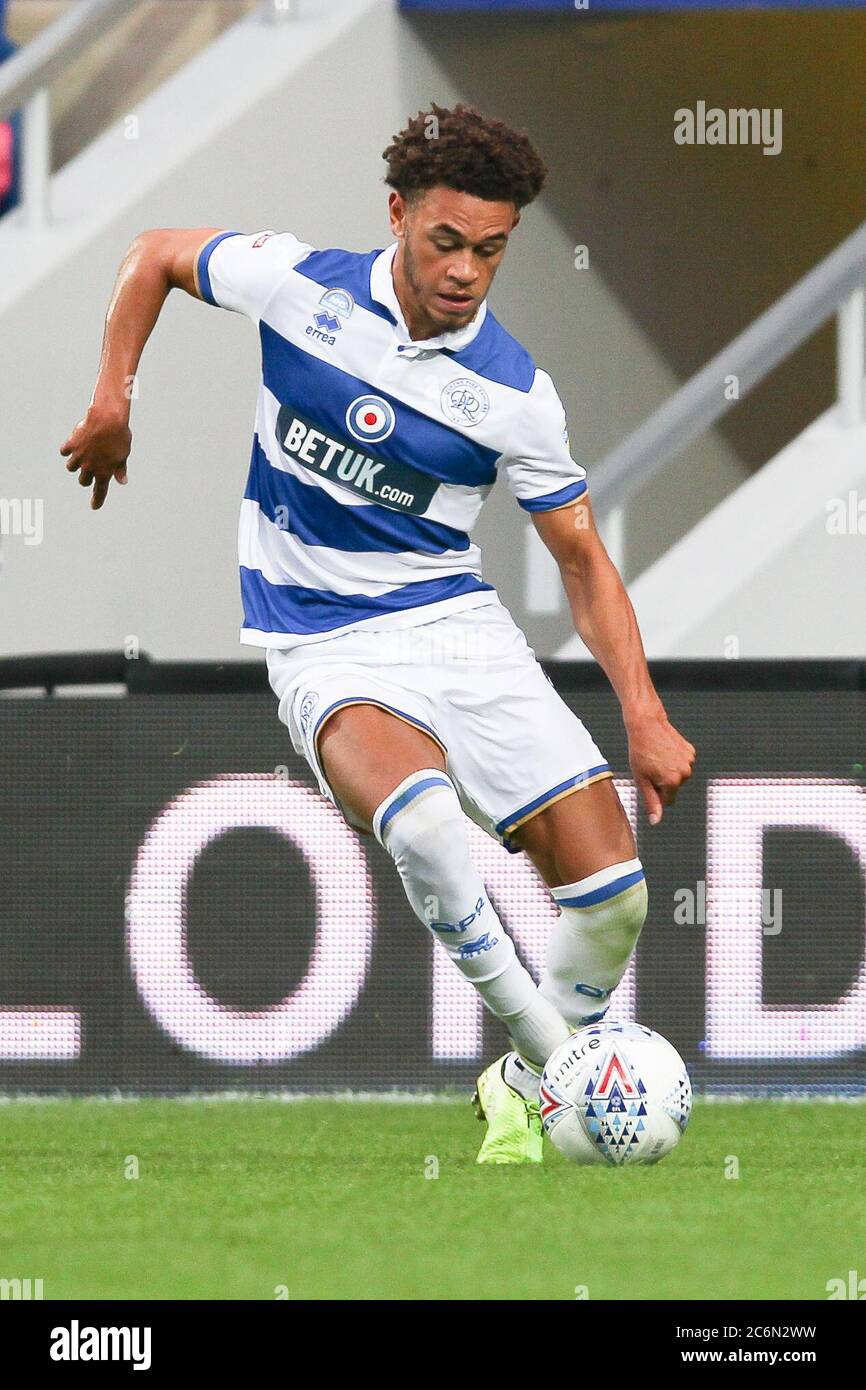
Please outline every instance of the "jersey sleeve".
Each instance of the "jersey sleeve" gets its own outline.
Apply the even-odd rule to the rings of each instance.
[[[537,368],[526,403],[513,427],[511,446],[504,459],[509,487],[521,508],[531,513],[549,511],[572,504],[587,492],[586,471],[571,458],[564,408],[550,376]]]
[[[224,230],[206,241],[197,253],[195,263],[195,280],[201,298],[211,304],[245,314],[255,321],[259,320],[269,299],[286,274],[314,249],[290,233],[269,231],[247,234]]]

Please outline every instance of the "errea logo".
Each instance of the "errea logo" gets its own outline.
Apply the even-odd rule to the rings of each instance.
[[[314,316],[314,322],[305,328],[306,335],[310,337],[321,341],[329,346],[334,346],[336,342],[335,334],[341,327],[339,319],[327,311],[319,311]]]

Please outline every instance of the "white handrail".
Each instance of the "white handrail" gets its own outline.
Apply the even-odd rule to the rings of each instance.
[[[34,93],[28,100],[23,112],[20,190],[20,200],[24,207],[27,226],[32,231],[38,231],[47,226],[49,219],[49,174],[51,159],[50,103],[47,88],[42,88]]]
[[[51,82],[85,49],[138,4],[141,0],[82,0],[45,29],[0,68],[0,120],[23,106],[20,194],[25,223],[29,231],[42,231],[50,221],[51,134],[48,89]]]
[[[866,290],[861,286],[848,296],[839,307],[837,314],[837,397],[842,423],[847,427],[856,426],[864,421],[864,376],[866,372]]]
[[[50,222],[51,137],[48,88],[81,53],[140,4],[143,0],[80,0],[0,67],[0,120],[23,108],[21,166],[21,203],[27,228],[32,231],[43,230]],[[262,20],[278,23],[295,15],[295,0],[260,0]]]
[[[841,422],[851,427],[864,423],[864,377],[866,370],[864,347],[864,287],[866,283],[866,222],[779,299],[608,454],[592,468],[589,479],[594,506],[602,515],[622,505],[673,457],[707,429],[832,316],[837,315],[837,396]],[[726,383],[736,380],[737,393],[727,392]]]
[[[8,116],[28,101],[38,90],[48,87],[70,62],[126,14],[140,4],[142,0],[80,0],[34,38],[0,67],[0,120]]]

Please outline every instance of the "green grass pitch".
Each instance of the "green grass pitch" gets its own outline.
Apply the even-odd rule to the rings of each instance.
[[[255,1099],[242,1101],[16,1102],[0,1105],[0,1278],[42,1278],[45,1298],[274,1299],[284,1288],[292,1299],[530,1300],[617,1299],[827,1299],[826,1281],[866,1267],[866,1105],[788,1102],[698,1103],[681,1147],[656,1168],[572,1168],[547,1145],[544,1166],[480,1168],[473,1160],[483,1131],[465,1101],[400,1104],[375,1101]]]

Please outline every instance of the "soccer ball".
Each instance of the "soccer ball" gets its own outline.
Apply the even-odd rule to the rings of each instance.
[[[693,1092],[686,1067],[673,1046],[662,1035],[635,1023],[601,1022],[582,1028],[554,1051],[545,1065],[540,1086],[540,1113],[545,1131],[556,1148],[576,1164],[610,1163],[615,1165],[656,1163],[677,1145],[689,1120]]]

